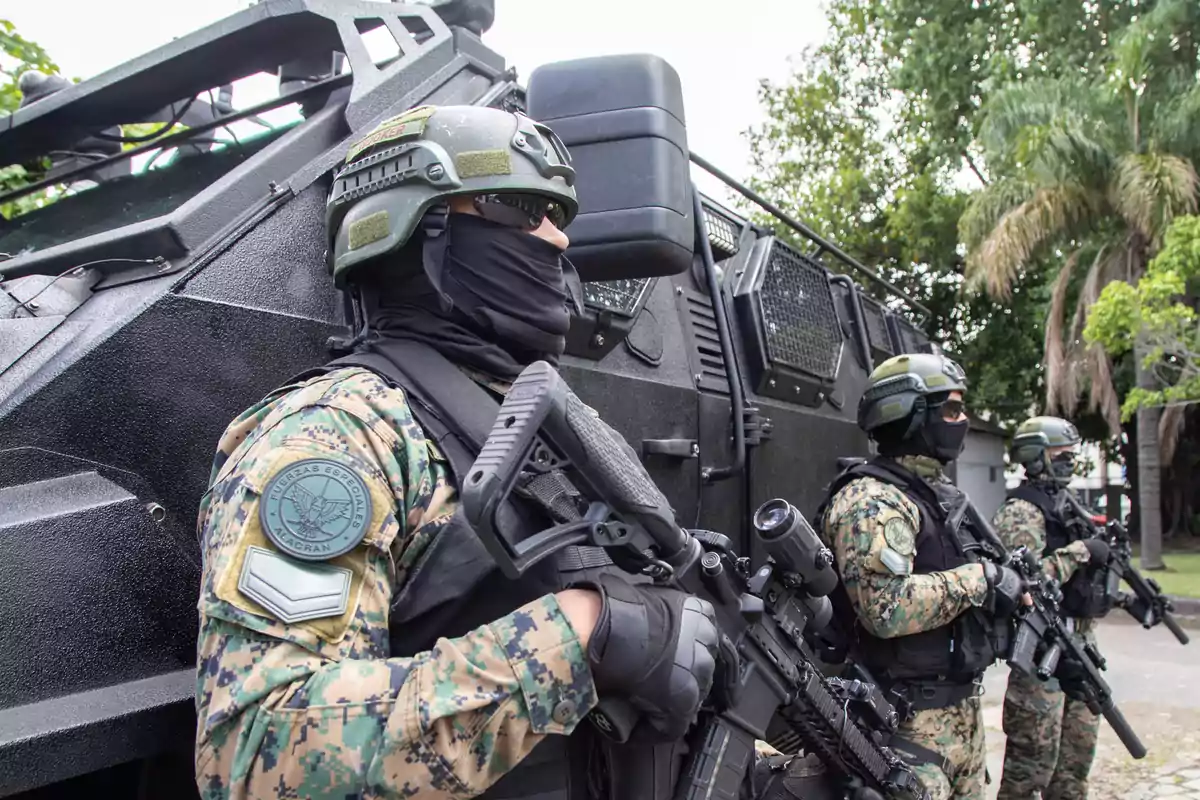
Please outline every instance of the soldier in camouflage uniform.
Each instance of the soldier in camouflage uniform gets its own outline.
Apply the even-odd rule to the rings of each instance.
[[[542,758],[542,774],[519,780],[518,766],[543,741],[573,739],[600,698],[624,698],[639,712],[638,741],[673,742],[687,729],[712,683],[717,638],[711,604],[679,592],[632,583],[609,573],[550,591],[522,585],[492,603],[458,607],[452,627],[411,652],[396,652],[406,627],[393,624],[418,600],[403,593],[442,538],[462,525],[456,479],[441,445],[418,420],[419,410],[401,388],[368,368],[334,366],[269,394],[231,423],[221,438],[198,520],[204,563],[199,605],[196,771],[203,798],[473,797],[577,797],[586,787],[567,777],[566,757]],[[421,107],[385,123],[353,146],[335,179],[328,208],[329,257],[337,285],[354,295],[362,320],[355,343],[385,357],[398,342],[423,342],[499,398],[524,365],[540,358],[554,362],[563,349],[578,280],[562,253],[577,205],[568,153],[549,129],[519,114],[484,107]],[[460,577],[457,567],[438,577],[451,584]],[[492,786],[510,772],[507,788]]]
[[[515,582],[503,578],[462,514],[454,456],[467,438],[447,413],[447,392],[412,374],[419,364],[445,366],[455,392],[483,400],[490,427],[504,393],[526,365],[538,359],[557,363],[580,291],[563,232],[578,210],[569,153],[550,129],[523,116],[485,107],[420,107],[384,123],[351,148],[335,178],[327,207],[330,264],[336,285],[353,298],[356,334],[348,346],[353,352],[274,391],[234,420],[222,435],[198,519],[204,562],[199,604],[196,776],[204,800],[232,798],[469,797],[574,800],[597,797],[655,800],[672,796],[685,734],[712,685],[718,636],[710,603],[600,567],[535,569]],[[743,797],[835,797],[819,760],[782,756],[760,741]],[[633,708],[631,741],[620,748],[602,741],[586,717],[609,698]],[[512,509],[519,522],[530,508]]]
[[[1068,421],[1054,417],[1036,417],[1022,423],[1015,434],[1011,452],[1013,462],[1025,466],[1026,484],[1012,493],[994,517],[994,526],[1008,548],[1024,547],[1042,556],[1043,573],[1064,585],[1065,603],[1075,585],[1087,578],[1088,565],[1107,565],[1109,546],[1098,538],[1076,538],[1070,531],[1090,532],[1091,520],[1076,520],[1068,526],[1069,511],[1053,501],[1065,492],[1073,474],[1080,435]],[[1007,737],[1003,774],[998,796],[1002,800],[1025,800],[1041,796],[1045,800],[1084,800],[1087,796],[1087,779],[1095,754],[1100,717],[1091,713],[1084,702],[1065,695],[1057,679],[1042,681],[1014,670],[1010,673],[1003,709],[1003,727]],[[1068,619],[1079,635],[1094,643],[1094,619],[1086,616]],[[1048,536],[1048,526],[1054,526],[1057,536]]]
[[[835,480],[819,513],[825,540],[834,553],[844,588],[834,594],[834,604],[845,627],[855,632],[851,655],[906,709],[906,717],[891,745],[915,767],[934,800],[984,798],[985,744],[979,697],[982,673],[996,658],[991,639],[991,626],[1012,613],[1024,590],[1016,572],[965,556],[959,542],[971,529],[956,534],[946,528],[946,509],[962,497],[944,475],[944,466],[960,454],[968,427],[962,395],[968,387],[962,368],[945,356],[929,354],[905,354],[887,360],[873,371],[858,409],[858,423],[878,445],[879,458],[850,468]]]

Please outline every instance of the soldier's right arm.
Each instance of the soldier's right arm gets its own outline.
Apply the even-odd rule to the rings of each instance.
[[[1045,574],[1065,583],[1078,568],[1089,561],[1089,553],[1082,541],[1073,542],[1044,556],[1040,556],[1046,545],[1046,525],[1041,510],[1027,499],[1011,498],[997,511],[992,523],[1004,545],[1011,550],[1023,546],[1039,556],[1041,565]]]
[[[343,798],[349,796],[471,798],[513,767],[547,734],[569,734],[597,701],[586,657],[586,639],[599,602],[565,593],[546,596],[461,637],[440,640],[432,650],[404,658],[389,656],[388,616],[394,587],[451,513],[454,499],[446,468],[397,393],[363,371],[348,378],[319,380],[232,423],[218,453],[218,474],[202,504],[200,522],[205,563],[199,604],[196,775],[203,798],[256,797]],[[351,552],[320,564],[349,571],[349,591],[340,614],[286,623],[238,587],[248,552],[277,554],[258,517],[266,484],[287,467],[305,459],[328,459],[347,467],[365,483],[371,501],[365,537]]]
[[[981,564],[968,564],[953,569],[923,574],[913,574],[916,540],[920,525],[918,508],[897,488],[871,478],[863,478],[846,485],[832,501],[827,512],[827,538],[832,544],[842,580],[859,620],[870,633],[882,638],[905,636],[944,626],[971,607],[983,605],[988,589]]]

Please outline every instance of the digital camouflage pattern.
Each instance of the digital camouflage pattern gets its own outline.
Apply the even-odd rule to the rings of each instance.
[[[1046,546],[1046,531],[1044,518],[1039,508],[1025,499],[1011,498],[999,509],[993,519],[993,525],[1006,547],[1012,549],[1025,545],[1032,553],[1041,554]],[[1089,552],[1081,540],[1041,557],[1041,566],[1046,575],[1064,583],[1071,578],[1077,569],[1089,561]]]
[[[1007,737],[1002,778],[997,800],[1026,800],[1040,796],[1045,800],[1086,800],[1089,771],[1095,756],[1100,717],[1091,713],[1083,703],[1066,697],[1054,679],[1045,682],[1014,672],[1010,674],[1004,701],[1002,723]],[[1045,548],[1046,530],[1044,517],[1037,507],[1025,500],[1011,499],[996,513],[994,524],[1001,539],[1010,549],[1022,545],[1039,554]],[[1045,573],[1065,583],[1090,555],[1080,540],[1043,557],[1042,566]],[[1094,619],[1073,619],[1077,634],[1094,644]]]
[[[1091,713],[1084,703],[1067,697],[1058,689],[1055,681],[1043,682],[1015,671],[1010,674],[1003,710],[1003,728],[1007,737],[1003,770],[998,800],[1026,800],[1040,796],[1045,800],[1086,800],[1089,773],[1095,757],[1100,717]]]
[[[904,737],[914,743],[939,753],[946,759],[946,771],[934,764],[919,764],[913,768],[929,792],[932,800],[949,800],[954,797],[963,800],[981,800],[985,797],[986,753],[984,726],[979,698],[971,697],[954,706],[917,711],[904,727]]]
[[[920,530],[919,508],[896,486],[865,476],[846,485],[832,498],[822,524],[822,538],[835,554],[839,574],[859,620],[868,631],[883,639],[919,633],[946,625],[971,608],[983,605],[988,590],[981,565],[972,564],[945,571],[912,575],[916,532]],[[914,768],[935,800],[981,797],[985,764],[984,734],[977,698],[971,698],[951,708],[921,710],[898,729],[905,737],[940,754],[948,761],[948,775],[936,765],[920,765]],[[941,475],[933,460],[906,458],[900,462],[926,479],[937,480]],[[888,563],[901,558],[904,564]]]
[[[458,638],[440,640],[434,649],[408,658],[389,658],[388,611],[394,593],[415,561],[454,513],[458,500],[447,463],[414,420],[403,395],[366,370],[347,368],[277,391],[232,422],[221,439],[199,518],[204,560],[199,609],[196,772],[199,791],[205,800],[254,797],[310,798],[381,797],[463,798],[476,796],[524,758],[548,734],[569,734],[597,700],[583,648],[553,596],[545,597]],[[354,471],[369,489],[372,513],[364,540],[352,551],[326,562],[352,572],[348,609],[341,615],[285,624],[238,591],[238,575],[249,546],[276,551],[259,522],[260,495],[272,477],[299,460],[330,458]]]
[[[860,621],[869,632],[881,638],[891,638],[918,633],[948,624],[965,611],[983,604],[988,590],[981,565],[975,564],[964,565],[948,571],[917,575],[911,574],[915,550],[915,537],[920,528],[918,507],[898,487],[865,476],[848,484],[831,499],[822,527],[822,538],[834,553],[840,576]],[[897,565],[892,563],[897,557],[904,563]]]

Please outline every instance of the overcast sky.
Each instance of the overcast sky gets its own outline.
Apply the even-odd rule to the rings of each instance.
[[[706,0],[496,0],[496,22],[483,40],[516,67],[523,83],[535,67],[548,62],[604,54],[647,52],[662,56],[679,72],[683,86],[690,148],[742,179],[748,175],[748,150],[742,131],[762,119],[755,93],[760,79],[782,80],[792,72],[790,58],[824,36],[825,26],[819,0],[740,0],[720,3]],[[11,19],[21,34],[43,45],[67,76],[87,78],[251,5],[250,0],[107,0],[99,3],[76,0],[0,0],[0,17]],[[713,193],[719,184],[698,177],[702,189]],[[248,105],[244,97],[234,96],[235,106]]]

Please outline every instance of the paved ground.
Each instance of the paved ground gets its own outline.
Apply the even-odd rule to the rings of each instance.
[[[1143,760],[1133,760],[1107,724],[1102,723],[1097,756],[1089,794],[1090,800],[1149,800],[1160,797],[1176,800],[1200,800],[1200,642],[1181,646],[1168,631],[1160,626],[1148,631],[1114,612],[1113,619],[1100,626],[1097,639],[1109,665],[1104,677],[1114,691],[1116,703],[1149,751]],[[1003,764],[1004,735],[1001,729],[1001,706],[1008,668],[996,667],[987,674],[984,700],[990,772],[994,782],[989,787],[988,800],[995,799]],[[1193,640],[1200,638],[1200,620],[1188,620]]]

